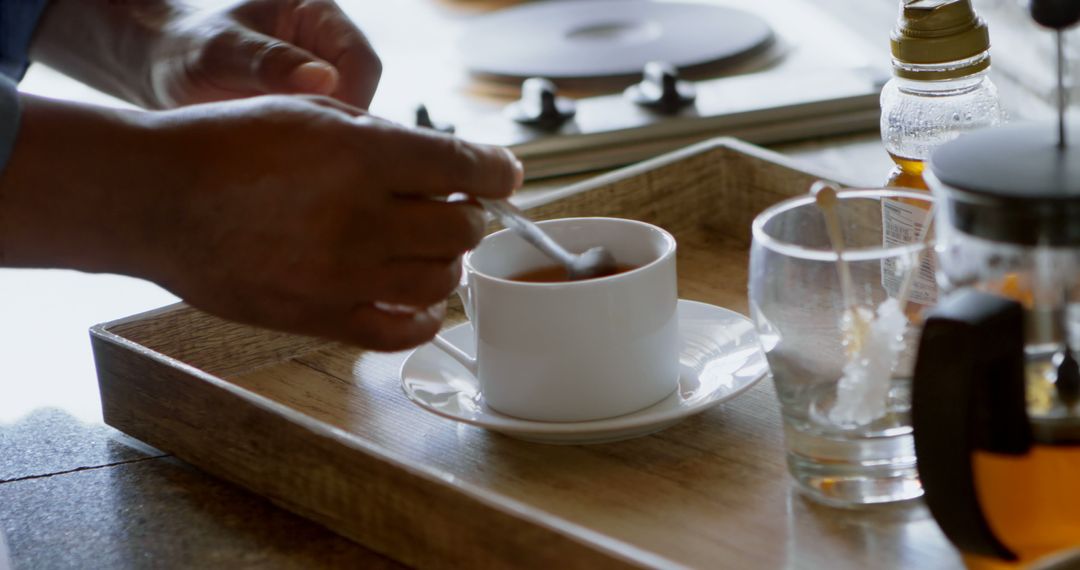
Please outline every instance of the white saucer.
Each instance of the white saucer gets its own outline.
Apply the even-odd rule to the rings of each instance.
[[[758,382],[768,372],[766,360],[759,346],[753,324],[745,316],[716,306],[679,299],[678,312],[681,343],[680,356],[681,372],[678,389],[662,401],[637,412],[607,419],[583,422],[544,422],[521,419],[499,413],[485,404],[474,376],[461,365],[432,345],[424,345],[409,355],[403,364],[401,371],[404,392],[416,404],[436,414],[528,441],[557,444],[585,444],[615,441],[653,433],[735,397]],[[474,353],[474,337],[471,325],[466,323],[443,332],[443,337],[469,354]]]

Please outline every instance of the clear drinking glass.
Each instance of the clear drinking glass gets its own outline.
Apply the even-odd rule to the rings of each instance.
[[[906,500],[921,496],[910,424],[910,383],[923,311],[936,301],[932,246],[920,240],[934,198],[924,193],[895,190],[851,190],[839,192],[834,210],[842,233],[850,290],[846,301],[838,257],[830,241],[824,215],[811,195],[789,199],[766,210],[754,220],[749,283],[750,306],[769,365],[782,410],[789,470],[800,487],[821,502],[845,506]]]

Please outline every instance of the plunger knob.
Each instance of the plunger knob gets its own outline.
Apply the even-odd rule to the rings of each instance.
[[[1080,22],[1080,0],[1031,0],[1029,8],[1032,17],[1039,25],[1057,30],[1061,30]]]

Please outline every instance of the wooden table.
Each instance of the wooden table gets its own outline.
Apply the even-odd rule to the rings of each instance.
[[[0,270],[0,431],[0,531],[6,534],[15,568],[142,567],[394,567],[398,565],[233,486],[207,476],[101,424],[95,376],[86,331],[90,325],[169,303],[175,298],[152,284],[124,277],[57,271]],[[876,184],[883,179],[890,166],[875,132],[861,135],[782,146],[777,149],[836,177]],[[410,59],[423,56],[423,50],[394,39],[395,12],[435,0],[399,0],[377,3],[343,0],[353,11],[378,6],[367,25],[389,69],[373,110],[393,104],[395,93],[409,94],[412,79],[406,71]],[[821,8],[838,15],[879,46],[881,58],[887,58],[884,39],[895,15],[894,0],[817,0]],[[1016,114],[1042,114],[1046,106],[1018,83],[1043,91],[1050,78],[1045,64],[998,66],[997,79]],[[84,100],[100,100],[100,95],[51,75],[46,69],[34,69],[24,85],[28,90]],[[831,525],[798,540],[816,541],[839,535],[872,537],[859,513],[835,511]],[[1042,42],[1026,42],[1024,25],[1008,24],[1002,42],[1024,56],[1046,53]],[[921,540],[941,540],[931,523],[894,538],[896,548],[916,548]],[[786,500],[788,515],[820,517],[822,508],[793,495]],[[978,5],[989,14],[1008,13],[1009,0],[996,0]],[[926,517],[917,506],[900,509],[886,517]],[[811,567],[812,562],[792,558],[790,568]],[[559,182],[536,184],[539,189]]]

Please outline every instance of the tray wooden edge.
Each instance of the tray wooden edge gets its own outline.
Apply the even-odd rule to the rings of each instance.
[[[396,524],[432,529],[424,548],[403,548],[385,537],[368,534],[370,527],[344,533],[351,539],[407,563],[428,566],[460,565],[545,567],[570,560],[582,568],[678,566],[669,560],[476,486],[449,478],[433,469],[412,462],[239,386],[113,333],[105,323],[91,328],[92,347],[98,372],[106,424],[127,433],[133,433],[150,444],[219,477],[236,482],[287,509],[340,531],[348,526],[288,500],[284,488],[264,479],[292,479],[287,471],[311,465],[310,458],[289,458],[297,448],[311,452],[330,446],[343,446],[357,451],[346,470],[354,473],[391,472],[396,481],[391,505],[377,505],[391,494],[378,495],[378,489],[363,489],[356,503],[401,510],[406,520],[374,531],[378,535],[401,528]],[[243,430],[277,434],[243,452],[280,456],[283,472],[272,475],[233,472],[180,445],[170,443],[177,440],[142,428],[136,419],[126,416],[114,398],[105,397],[122,382],[131,382],[124,369],[139,375],[166,378],[189,389],[186,400],[214,390],[216,401],[228,400],[236,403],[235,415],[205,423],[202,428],[222,431],[223,438],[234,443],[246,435],[235,428],[242,424]],[[496,527],[504,545],[495,551],[483,551],[492,545],[448,542],[446,537],[433,535],[444,528],[467,526],[483,520]],[[457,502],[455,520],[433,522],[426,506],[432,500]],[[451,531],[454,539],[483,535],[494,528]],[[528,562],[511,556],[515,552],[541,553]],[[142,362],[138,368],[123,364],[133,358]],[[267,430],[253,429],[252,421],[262,425]],[[285,419],[286,430],[280,430],[280,419]],[[148,314],[177,308],[173,305]],[[432,552],[427,550],[433,545],[442,545]],[[403,488],[412,496],[403,497]],[[341,480],[351,479],[346,472]]]
[[[626,180],[667,165],[685,160],[690,157],[706,153],[718,148],[724,148],[795,171],[801,172],[848,187],[860,186],[816,170],[811,166],[800,163],[784,155],[733,137],[718,137],[696,143],[674,151],[572,184],[560,189],[544,193],[538,196],[521,198],[519,205],[525,210],[541,207],[596,188],[614,184]]]

